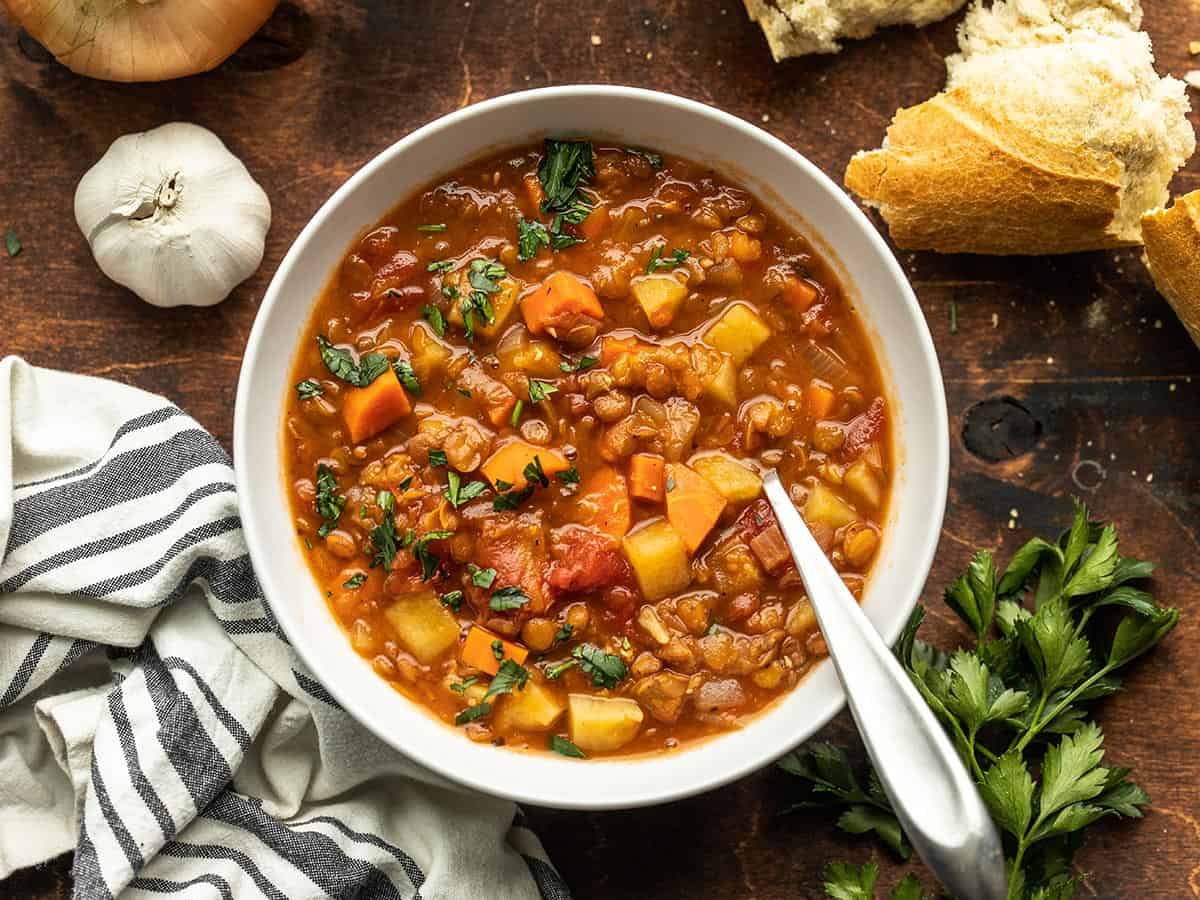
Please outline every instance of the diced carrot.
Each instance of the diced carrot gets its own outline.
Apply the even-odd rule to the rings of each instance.
[[[599,237],[608,225],[610,217],[607,205],[602,204],[595,207],[592,211],[577,227],[579,234],[587,240],[593,240]]]
[[[810,382],[805,391],[805,405],[810,416],[816,419],[827,418],[833,409],[835,400],[835,394],[831,387],[815,379]]]
[[[520,666],[528,656],[528,649],[506,640],[479,626],[471,626],[460,652],[460,658],[463,663],[476,669],[495,675],[504,659],[511,659]],[[497,646],[502,650],[502,657],[497,659]]]
[[[595,528],[619,540],[628,532],[632,522],[630,499],[625,477],[613,467],[604,466],[598,469],[591,475],[583,486],[578,499],[574,518],[578,523]]]
[[[664,475],[665,463],[662,457],[655,454],[637,453],[632,456],[630,462],[630,493],[637,498],[654,502],[661,502],[664,498]]]
[[[525,176],[523,180],[523,184],[528,197],[533,206],[533,212],[535,216],[545,198],[544,191],[536,174],[530,173]]]
[[[519,439],[515,439],[505,444],[490,455],[479,469],[498,491],[510,489],[497,486],[497,482],[506,482],[514,491],[522,488],[529,482],[524,473],[527,466],[532,463],[536,457],[540,463],[543,471],[548,478],[553,478],[555,474],[570,468],[570,462],[557,450],[536,446]]]
[[[635,336],[620,338],[605,336],[601,342],[600,362],[602,366],[609,367],[622,355],[636,352],[643,343]]]
[[[805,312],[817,298],[819,291],[809,282],[796,277],[789,276],[784,283],[782,291],[783,299],[799,312]]]
[[[567,271],[557,271],[550,275],[532,292],[524,297],[521,302],[523,315],[529,331],[535,335],[540,335],[549,330],[569,328],[577,318],[584,316],[599,320],[604,316],[603,309],[593,289],[579,277]]]
[[[357,444],[369,439],[412,412],[412,405],[394,370],[390,367],[365,388],[355,388],[347,392],[343,407],[344,417],[352,441]]]
[[[694,553],[718,521],[727,504],[726,499],[703,477],[684,465],[675,463],[667,465],[666,505],[667,518],[671,526],[678,532],[689,552]]]

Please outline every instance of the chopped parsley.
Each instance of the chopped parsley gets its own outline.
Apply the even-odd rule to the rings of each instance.
[[[392,367],[399,381],[408,392],[419,397],[422,391],[420,383],[410,361],[398,359],[393,362]]]
[[[7,229],[5,236],[5,244],[7,253],[10,258],[15,257],[21,253],[22,249],[22,244],[16,232],[11,229]]]
[[[319,347],[322,361],[333,375],[355,387],[367,387],[380,375],[387,370],[390,364],[388,357],[381,353],[369,353],[364,355],[356,362],[353,355],[348,351],[336,347],[324,336],[318,335],[316,339]]]
[[[411,551],[414,557],[422,565],[422,581],[428,581],[435,574],[440,563],[440,559],[431,553],[428,546],[430,542],[451,537],[453,532],[445,530],[429,532],[413,541],[411,547]]]
[[[446,329],[446,325],[444,317],[441,311],[438,307],[431,305],[427,305],[423,307],[422,316],[428,321],[436,334],[440,337],[444,337]]]
[[[390,491],[384,490],[377,491],[376,503],[385,514],[393,514],[395,506],[395,497]]]
[[[492,568],[482,569],[472,563],[466,567],[471,577],[472,584],[483,589],[489,589],[494,582],[497,575],[496,569]]]
[[[510,423],[513,428],[517,428],[524,409],[524,400],[519,398],[518,398],[512,412],[510,419]]]
[[[599,364],[599,360],[597,358],[585,355],[575,362],[567,361],[560,363],[560,370],[568,373],[585,371]]]
[[[595,175],[592,144],[587,141],[569,141],[546,139],[544,145],[545,152],[537,173],[545,194],[542,206],[544,212],[567,213],[577,201],[579,186],[588,184]]]
[[[524,688],[530,677],[530,672],[525,668],[511,659],[504,659],[501,664],[496,674],[492,679],[483,700],[487,701],[492,697],[511,692]]]
[[[370,533],[370,540],[374,550],[371,563],[371,568],[380,567],[390,571],[398,549],[394,517],[388,513],[379,525],[375,526]]]
[[[417,230],[421,232],[435,233],[444,232],[447,230],[448,226],[443,223],[437,223],[433,224],[423,224],[417,226]]]
[[[398,484],[397,489],[400,493],[406,491],[411,485],[413,481],[413,476],[410,475],[405,478]]]
[[[315,485],[316,491],[314,504],[315,510],[323,521],[317,532],[318,536],[323,538],[337,525],[346,504],[346,497],[340,494],[337,481],[331,470],[325,464],[319,464],[317,468]]]
[[[477,315],[486,326],[495,323],[495,311],[489,296],[500,291],[499,281],[507,276],[507,271],[503,265],[493,260],[481,258],[471,261],[468,271],[468,281],[472,289],[468,296],[461,301],[460,310],[463,317],[465,338],[474,340]]]
[[[462,590],[454,590],[440,595],[440,603],[455,612],[460,612],[464,598],[464,594]]]
[[[580,482],[581,478],[579,471],[573,464],[567,469],[556,473],[556,477],[562,484],[576,484]]]
[[[456,385],[455,388],[456,392],[462,396],[469,399],[473,396],[470,390]]]
[[[457,287],[451,284],[442,284],[441,293],[446,297],[452,300],[457,298],[461,295]]]
[[[539,455],[535,455],[532,461],[525,466],[523,473],[524,477],[532,486],[535,482],[543,487],[549,487],[549,480],[544,471]]]
[[[609,654],[592,644],[582,644],[575,647],[572,652],[573,658],[577,660],[582,672],[590,677],[594,686],[612,689],[627,676],[627,669],[624,662],[617,656]]]
[[[434,273],[444,273],[455,267],[455,260],[439,260],[437,261],[431,261],[427,266],[427,271]]]
[[[476,706],[467,708],[463,710],[455,717],[455,725],[464,725],[489,714],[491,711],[491,706],[487,703],[481,703]]]
[[[493,510],[498,512],[515,510],[532,496],[535,486],[531,484],[518,491],[510,490],[497,496],[493,500]]]
[[[543,672],[546,678],[550,680],[557,680],[564,672],[577,665],[577,660],[573,658],[568,658],[552,665],[546,667]]]
[[[663,246],[656,246],[653,251],[646,267],[647,274],[651,274],[664,269],[674,269],[686,262],[690,255],[687,250],[675,249],[670,258],[665,259],[661,258]]]
[[[343,587],[352,590],[357,590],[361,585],[365,583],[367,579],[367,575],[361,572],[355,574],[343,583]]]
[[[447,466],[447,460],[445,452],[442,450],[431,450],[429,453],[429,465],[435,467],[440,467]]]
[[[307,400],[322,396],[324,392],[323,388],[317,380],[313,378],[309,378],[299,382],[294,386],[301,400]]]
[[[496,660],[504,660],[505,656],[505,651],[503,641],[496,639],[490,645],[493,655]]]
[[[509,482],[502,479],[497,478],[495,482],[495,488],[499,491],[506,491],[510,489],[513,485]]]
[[[482,481],[471,482],[465,485],[461,485],[461,477],[458,472],[451,470],[447,473],[448,484],[444,492],[447,499],[456,510],[463,504],[478,497],[487,490],[487,484]]]
[[[461,681],[450,685],[450,690],[456,693],[465,694],[466,689],[479,680],[476,676],[471,676]]]
[[[653,169],[658,170],[663,167],[663,159],[661,155],[644,149],[630,147],[626,147],[623,152],[645,159]]]
[[[551,237],[544,224],[535,220],[527,220],[522,217],[518,219],[518,260],[527,261],[536,256],[540,247],[551,247]]]
[[[559,629],[554,636],[554,642],[557,643],[563,642],[569,640],[574,631],[574,626],[570,623],[564,623]]]
[[[548,739],[547,745],[548,749],[563,756],[572,758],[583,759],[587,759],[586,755],[581,749],[568,739],[557,735],[551,735]]]
[[[508,586],[498,589],[493,593],[489,602],[489,608],[500,612],[518,609],[530,603],[530,599],[519,586]]]
[[[551,382],[541,379],[534,378],[529,380],[529,399],[531,403],[538,403],[544,400],[548,396],[558,392],[558,387]]]
[[[553,250],[558,251],[585,242],[584,238],[563,230],[564,222],[574,224],[581,222],[591,213],[591,207],[582,201],[579,201],[573,212],[557,215],[553,218],[550,228],[550,243]]]

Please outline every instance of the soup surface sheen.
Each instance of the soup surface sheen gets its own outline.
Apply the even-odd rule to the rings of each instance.
[[[737,726],[792,687],[827,650],[762,490],[760,473],[775,467],[820,544],[857,597],[878,547],[891,478],[888,413],[873,352],[834,276],[808,243],[742,190],[705,166],[643,150],[549,140],[469,165],[402,203],[351,248],[320,298],[297,358],[283,436],[295,525],[313,573],[355,649],[398,689],[473,740],[578,757],[666,751]]]

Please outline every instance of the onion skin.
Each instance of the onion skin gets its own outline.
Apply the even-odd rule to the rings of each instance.
[[[0,0],[23,28],[74,73],[98,79],[123,82],[164,81],[210,70],[232,55],[270,16],[279,0]]]

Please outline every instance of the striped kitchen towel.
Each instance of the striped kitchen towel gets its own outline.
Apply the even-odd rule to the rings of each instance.
[[[463,791],[394,752],[345,714],[304,668],[275,624],[254,577],[240,530],[231,462],[216,440],[168,400],[116,383],[39,369],[11,357],[0,363],[0,876],[73,849],[75,897],[298,898],[302,897],[568,899],[569,893],[511,803]]]

